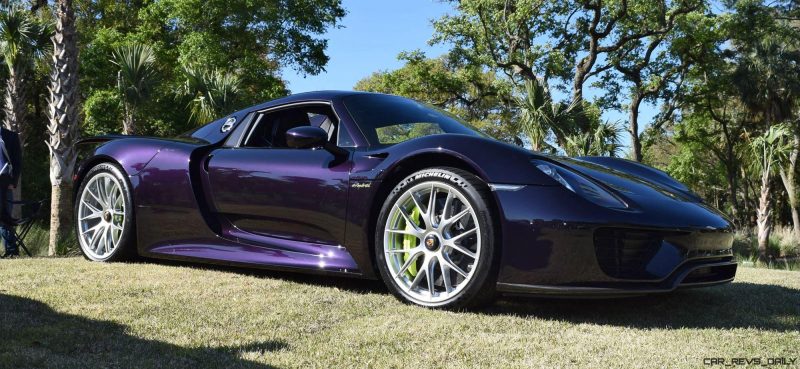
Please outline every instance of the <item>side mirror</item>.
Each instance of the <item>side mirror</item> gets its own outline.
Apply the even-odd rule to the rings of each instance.
[[[301,126],[290,129],[286,132],[286,143],[288,147],[293,148],[300,149],[317,148],[325,146],[328,139],[328,133],[324,130],[318,127],[310,126]]]

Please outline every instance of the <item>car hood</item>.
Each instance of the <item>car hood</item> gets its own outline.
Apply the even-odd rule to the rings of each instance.
[[[690,191],[687,187],[661,171],[629,160],[605,157],[582,157],[576,158],[548,157],[553,161],[601,184],[625,201],[629,207],[628,211],[653,215],[658,213],[658,218],[666,224],[681,224],[686,227],[708,229],[732,229],[732,223],[724,214],[703,202],[702,198]]]
[[[624,196],[646,197],[650,198],[666,197],[675,201],[702,202],[702,198],[692,192],[683,184],[670,177],[662,171],[639,163],[623,159],[608,157],[589,157],[567,158],[549,158],[560,164],[595,180],[603,184]]]

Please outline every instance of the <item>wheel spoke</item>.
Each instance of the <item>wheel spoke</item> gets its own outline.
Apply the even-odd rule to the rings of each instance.
[[[403,209],[398,205],[395,205],[396,208],[400,213],[405,220],[407,225],[411,225],[414,229],[420,233],[422,233],[423,230],[419,228],[419,227],[415,222],[411,220],[410,215]]]
[[[443,209],[441,215],[441,219],[447,219],[447,212],[450,206],[453,197],[452,192],[449,188],[447,194],[447,195],[445,200]]]
[[[447,264],[448,268],[449,268],[453,270],[457,273],[461,275],[462,277],[466,278],[468,277],[468,273],[464,271],[454,263],[446,257],[445,257],[441,259]]]
[[[419,239],[423,238],[421,233],[414,230],[394,229],[389,229],[385,232],[414,236]]]
[[[91,214],[84,216],[79,219],[81,221],[90,219],[94,219],[101,218],[102,216],[102,212],[100,211],[93,211]]]
[[[432,220],[434,215],[435,205],[435,198],[436,188],[435,184],[432,184],[428,203],[428,207],[426,212],[430,220],[431,219]],[[431,226],[433,226],[432,223]]]
[[[455,223],[465,216],[465,215],[470,214],[470,209],[466,209],[449,218],[444,222],[447,226],[451,225]]]
[[[91,236],[89,244],[89,248],[95,251],[97,247],[95,242],[99,241],[99,240],[98,236],[101,231],[102,224],[98,224],[98,225],[84,232],[85,233],[86,233],[90,230],[94,231]]]
[[[113,239],[113,232],[110,226],[109,225],[106,229],[106,239],[107,237],[106,243],[107,241],[106,249],[109,253],[116,246]]]
[[[102,207],[107,207],[105,189],[104,184],[101,182],[104,182],[104,178],[100,177],[95,181],[95,185],[97,192],[98,198]]]
[[[426,271],[428,287],[429,292],[431,297],[433,297],[435,292],[434,285],[434,275],[435,265],[434,261],[437,259],[431,258],[430,258],[426,266]]]
[[[421,252],[417,252],[409,257],[407,261],[405,262],[396,275],[395,278],[399,278],[405,273],[412,263],[416,262],[417,258],[423,253]]]
[[[416,196],[413,192],[409,194],[414,204],[421,214],[424,214],[423,209]]]
[[[82,234],[82,236],[89,232],[94,231],[103,226],[101,222],[98,222],[97,224],[81,232]]]
[[[102,200],[100,200],[99,196],[94,193],[91,188],[91,186],[87,186],[87,193],[101,206],[103,205]]]
[[[86,206],[91,212],[96,213],[102,213],[102,211],[100,209],[96,208],[87,202],[86,201],[82,201],[82,204]]]
[[[419,284],[422,280],[424,275],[427,279],[427,269],[423,269],[423,270],[418,271],[417,275],[416,275],[411,283],[408,288],[408,290],[412,290],[419,285]]]
[[[451,243],[455,245],[455,242],[469,235],[476,233],[477,229],[477,227],[467,230],[447,240]]]
[[[107,226],[102,228],[99,232],[102,232],[101,237],[98,243],[96,251],[100,254],[102,249],[102,254],[103,254],[107,253],[108,249],[107,244],[107,234],[108,228]]]
[[[454,244],[449,244],[447,246],[469,257],[473,259],[476,259],[476,254],[461,246]]]
[[[452,292],[453,290],[452,282],[450,278],[449,268],[446,263],[441,260],[439,260],[439,262],[443,279],[443,283],[445,288],[445,290],[448,294]]]
[[[405,249],[398,249],[386,250],[385,253],[390,254],[399,254],[412,253],[416,253],[421,251],[421,247],[417,246],[417,247]]]

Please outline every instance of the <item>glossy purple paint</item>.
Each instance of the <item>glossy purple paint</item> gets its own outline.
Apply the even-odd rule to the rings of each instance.
[[[455,166],[471,171],[488,183],[524,185],[519,191],[493,191],[492,215],[496,223],[501,258],[498,279],[500,289],[517,293],[519,286],[554,286],[562,289],[605,287],[670,291],[696,268],[706,262],[732,265],[729,250],[732,240],[732,223],[715,210],[697,201],[685,187],[657,170],[619,159],[589,158],[577,161],[541,155],[483,137],[448,134],[423,137],[387,147],[370,145],[340,100],[353,92],[326,91],[291,96],[242,110],[193,132],[192,136],[179,140],[132,137],[112,140],[96,148],[94,155],[78,169],[78,178],[97,160],[114,160],[129,175],[134,194],[139,253],[149,256],[354,275],[375,279],[371,244],[377,213],[386,195],[399,179],[419,168],[432,165]],[[234,147],[225,142],[232,130],[223,132],[221,126],[232,116],[241,125],[250,113],[279,106],[306,102],[329,103],[355,144],[342,155],[319,149],[274,149]],[[616,278],[599,265],[596,236],[609,229],[635,230],[665,235],[647,266],[652,275],[646,279]],[[624,199],[631,207],[622,211],[601,207],[565,189],[530,163],[533,158],[569,168],[594,180]]]

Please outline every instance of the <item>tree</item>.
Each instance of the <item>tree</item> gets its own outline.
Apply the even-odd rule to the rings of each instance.
[[[184,93],[192,99],[188,105],[191,112],[191,120],[199,125],[209,122],[219,116],[232,112],[235,107],[235,100],[236,96],[239,91],[240,80],[237,76],[217,70],[209,71],[203,71],[191,68],[185,68],[186,80],[184,86]]]
[[[29,85],[27,80],[28,74],[36,58],[44,55],[47,51],[45,40],[50,37],[51,29],[46,23],[40,21],[23,8],[13,5],[0,11],[0,54],[8,69],[4,101],[4,119],[3,124],[5,128],[19,133],[20,140],[24,145],[26,137],[27,93]]]
[[[750,145],[756,160],[755,164],[760,172],[760,188],[759,205],[757,211],[757,232],[759,259],[767,260],[767,247],[772,226],[771,219],[773,205],[772,204],[771,181],[778,165],[791,149],[791,144],[787,142],[790,135],[790,129],[786,124],[772,125],[764,134],[753,139]]]
[[[57,0],[55,5],[56,25],[56,32],[53,38],[53,61],[51,79],[49,110],[48,140],[47,144],[50,154],[50,181],[52,186],[51,197],[50,235],[48,255],[56,255],[61,244],[68,239],[71,227],[72,209],[71,199],[72,193],[72,174],[76,159],[74,143],[78,133],[78,54],[74,12],[72,0]]]
[[[555,136],[557,142],[564,148],[567,143],[567,136],[573,131],[575,103],[570,104],[553,102],[548,88],[544,79],[538,78],[537,79],[525,81],[523,96],[516,99],[520,112],[519,120],[523,131],[527,136],[534,151],[556,151],[546,142],[551,133]]]
[[[619,108],[618,97],[622,84],[627,85],[630,97],[627,106],[629,114],[628,129],[631,139],[632,158],[638,162],[642,162],[642,146],[640,138],[639,110],[643,102],[656,100],[666,92],[674,94],[682,85],[683,79],[693,61],[693,54],[714,46],[705,35],[712,29],[715,23],[709,21],[702,12],[702,1],[670,3],[660,2],[643,8],[634,15],[619,21],[620,32],[625,35],[634,34],[643,28],[652,30],[648,36],[641,38],[635,38],[607,55],[607,64],[598,69],[609,69],[601,80],[610,96],[605,99],[612,102],[612,107]],[[674,89],[668,89],[672,83]]]
[[[617,156],[621,148],[620,138],[623,131],[616,123],[608,122],[597,122],[589,133],[579,133],[567,137],[564,149],[568,156]]]
[[[397,58],[405,63],[401,68],[391,71],[381,71],[361,80],[353,87],[357,90],[386,93],[409,97],[435,106],[450,112],[484,133],[503,141],[521,145],[520,128],[515,122],[517,112],[515,107],[511,84],[501,79],[494,72],[482,70],[481,66],[469,64],[449,54],[438,58],[427,58],[421,51],[403,52]]]
[[[18,133],[20,141],[24,149],[30,130],[30,122],[28,122],[28,112],[29,90],[33,82],[32,70],[35,62],[49,51],[47,40],[52,34],[51,26],[15,4],[7,8],[0,7],[0,53],[7,68],[7,75],[4,102],[3,127]],[[13,195],[14,199],[20,199],[22,195],[22,181],[14,186]],[[12,212],[13,217],[20,217],[19,208],[15,207]]]
[[[137,107],[148,99],[152,91],[152,88],[156,81],[155,55],[151,47],[141,44],[133,44],[116,48],[112,55],[112,62],[119,67],[117,74],[117,86],[122,102],[124,114],[123,127],[123,134],[130,135],[135,134],[135,119]]]
[[[762,127],[769,127],[775,124],[794,122],[794,126],[788,129],[793,138],[790,142],[791,151],[785,163],[777,163],[788,197],[795,234],[800,235],[800,213],[798,209],[797,188],[795,175],[798,151],[800,151],[800,127],[797,126],[798,116],[797,108],[800,101],[800,71],[797,66],[800,65],[800,35],[794,34],[791,29],[775,27],[783,32],[766,35],[750,44],[740,45],[742,52],[737,61],[737,67],[733,74],[733,80],[742,102],[752,115],[762,122]]]

